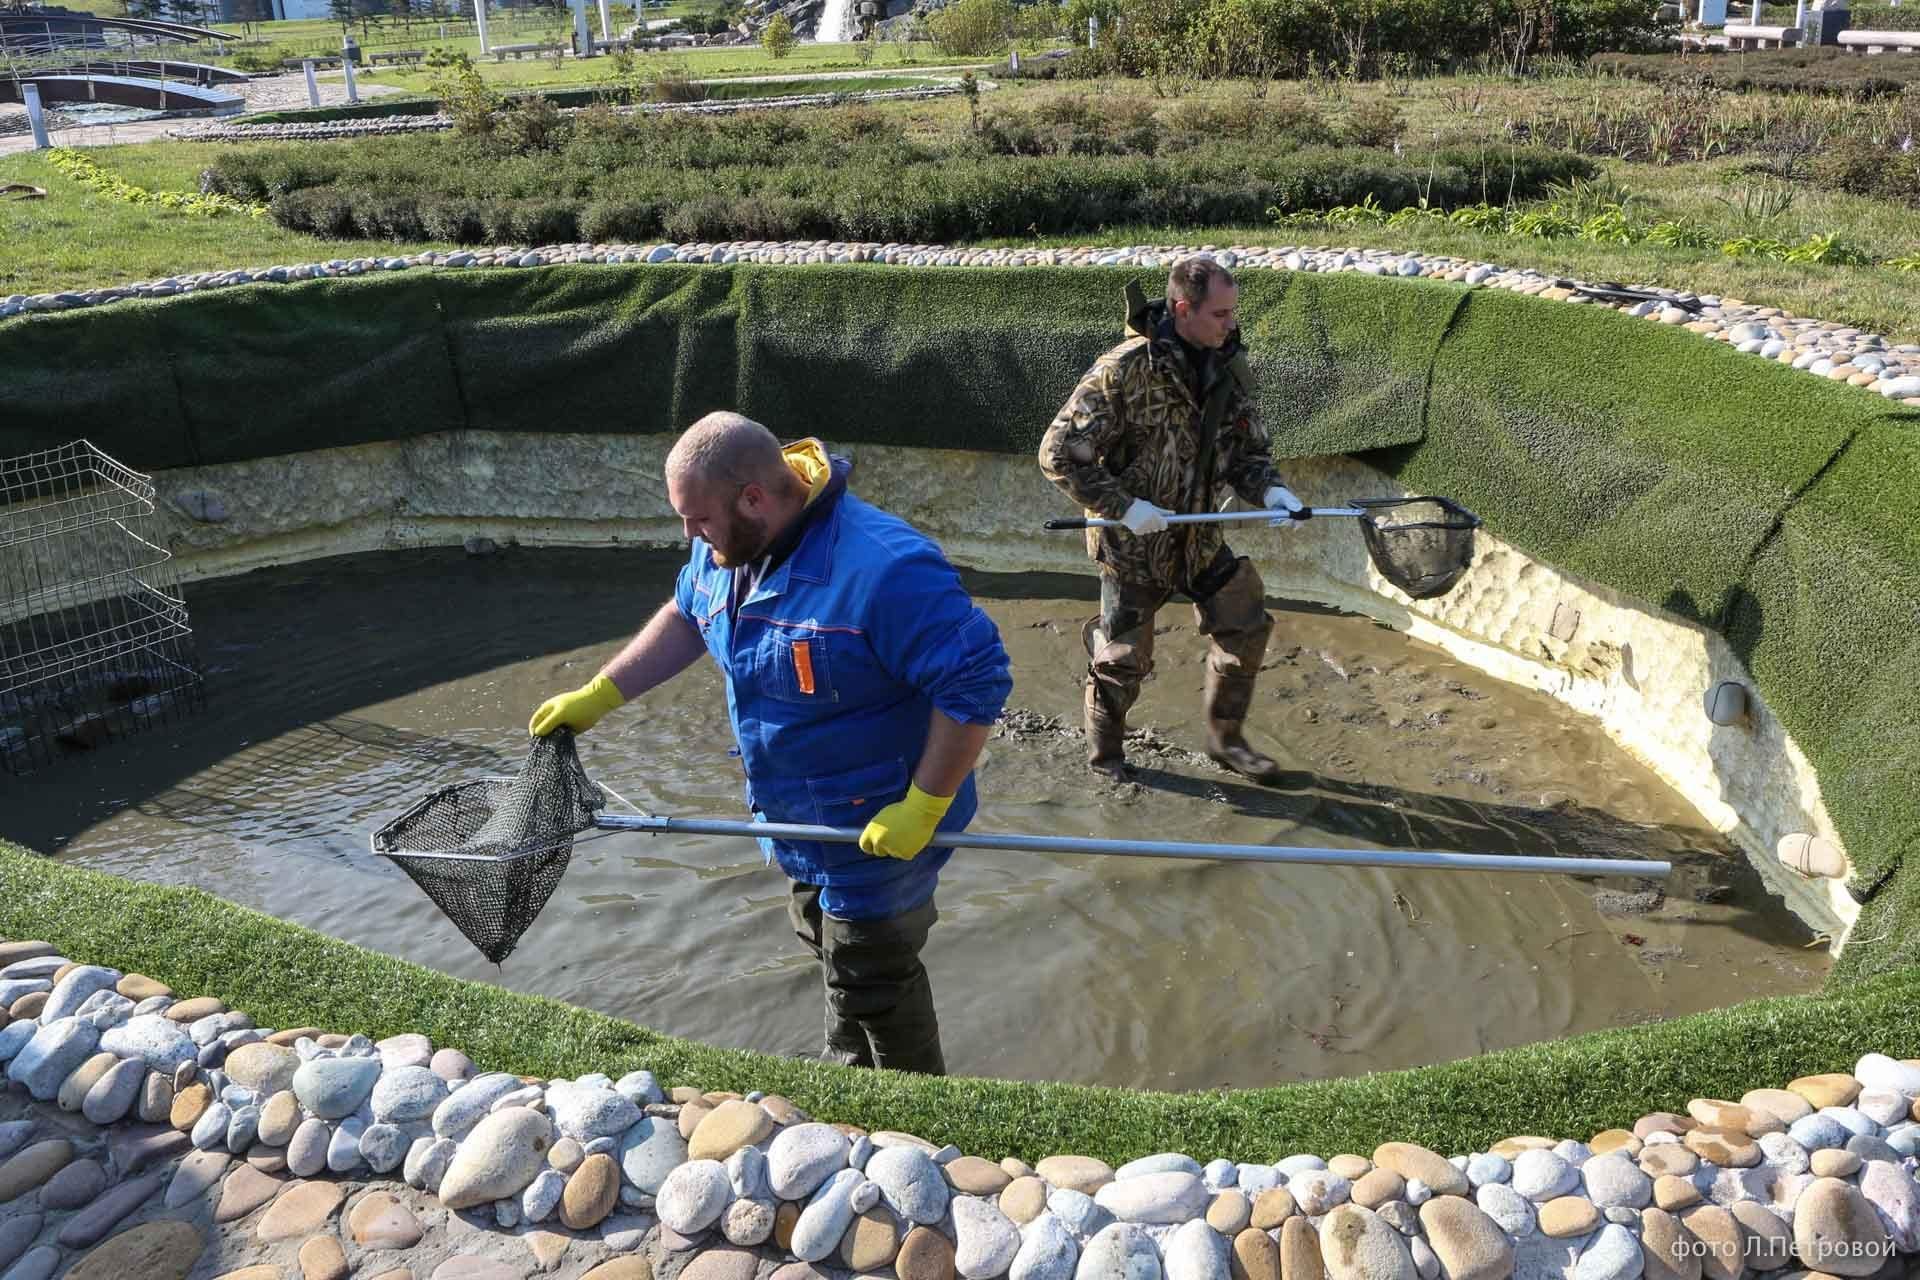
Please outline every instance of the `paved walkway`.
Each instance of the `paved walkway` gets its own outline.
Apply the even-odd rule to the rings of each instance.
[[[54,145],[64,147],[106,146],[162,140],[169,136],[169,131],[197,118],[180,116],[114,124],[76,124],[64,118],[56,105],[50,108],[49,135]],[[220,119],[239,120],[253,113],[309,106],[304,74],[295,72],[250,80],[241,89],[247,103],[244,113]],[[33,140],[25,125],[25,108],[17,104],[0,104],[0,155],[33,149]],[[344,81],[336,74],[332,81],[321,75],[318,86],[322,106],[341,105],[347,101]],[[381,84],[362,78],[357,85],[361,99],[401,92],[397,86]]]

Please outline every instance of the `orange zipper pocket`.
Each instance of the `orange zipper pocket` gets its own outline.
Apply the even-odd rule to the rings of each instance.
[[[798,688],[803,694],[812,695],[816,689],[810,640],[797,640],[792,643],[792,657]]]

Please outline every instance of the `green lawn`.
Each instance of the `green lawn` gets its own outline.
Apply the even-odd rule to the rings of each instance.
[[[862,63],[849,44],[799,44],[779,60],[758,45],[635,54],[638,71],[667,70],[696,79],[747,76],[805,75],[823,71],[914,71],[951,65],[951,60],[935,56],[925,45],[881,44],[871,62]],[[618,73],[611,58],[565,59],[556,67],[550,58],[509,59],[502,62],[480,57],[475,50],[475,65],[485,79],[496,88],[582,87],[617,81]],[[381,69],[370,77],[378,83],[425,93],[433,74],[427,71]],[[368,78],[368,72],[356,71],[358,78]]]
[[[93,192],[65,178],[43,158],[29,153],[0,156],[0,182],[24,182],[47,189],[50,198],[32,201],[0,201],[0,294],[44,292],[158,279],[173,274],[226,267],[290,265],[338,257],[366,256],[383,248],[364,241],[331,242],[283,230],[267,219],[233,215],[210,217],[126,204]],[[148,190],[190,190],[217,144],[173,143],[91,149],[87,155]],[[414,252],[437,245],[386,246],[386,251]]]

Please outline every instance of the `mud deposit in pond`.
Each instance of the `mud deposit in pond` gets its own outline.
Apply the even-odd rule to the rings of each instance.
[[[972,576],[969,585],[999,622],[1017,668],[1012,712],[987,749],[978,829],[1107,837],[1664,858],[1677,864],[1667,884],[1531,874],[1402,871],[961,852],[943,876],[928,958],[953,1072],[1166,1088],[1240,1086],[1400,1067],[1817,987],[1829,961],[1730,845],[1596,728],[1544,696],[1511,688],[1368,620],[1273,602],[1277,623],[1249,735],[1296,773],[1285,789],[1260,788],[1223,773],[1199,754],[1203,643],[1184,604],[1162,612],[1157,669],[1135,711],[1134,782],[1098,783],[1083,770],[1079,728],[1080,622],[1094,610],[1090,578]],[[680,1035],[776,1053],[811,1052],[820,1042],[819,975],[785,925],[786,881],[745,840],[620,834],[582,843],[555,897],[502,969],[481,958],[398,869],[368,853],[368,834],[438,784],[517,769],[530,710],[546,695],[584,682],[667,594],[681,557],[664,552],[519,550],[480,560],[447,551],[353,556],[252,573],[187,589],[211,693],[205,714],[160,732],[80,754],[27,779],[0,779],[0,833],[76,863],[147,880],[185,884],[434,968],[569,1000]],[[718,677],[707,662],[613,715],[583,741],[589,772],[648,812],[740,817],[741,791]]]

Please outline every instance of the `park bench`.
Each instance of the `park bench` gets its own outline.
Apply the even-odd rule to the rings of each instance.
[[[1884,52],[1897,52],[1902,53],[1920,51],[1920,31],[1884,31],[1844,30],[1839,33],[1837,38],[1841,46],[1861,54],[1876,54]]]
[[[1792,47],[1804,42],[1804,29],[1797,27],[1728,24],[1724,29],[1730,48],[1736,50]]]
[[[528,44],[496,45],[491,49],[496,61],[502,63],[509,54],[518,60],[529,54],[539,57],[562,52],[566,47],[558,44],[547,44],[532,43]]]
[[[404,50],[377,53],[371,54],[369,59],[372,64],[404,64],[408,66],[418,66],[426,56],[424,50]]]
[[[316,68],[340,67],[342,60],[341,55],[315,55],[311,57],[287,59],[281,60],[281,65],[285,68],[291,70],[300,70],[305,62],[312,62]]]

